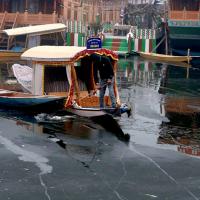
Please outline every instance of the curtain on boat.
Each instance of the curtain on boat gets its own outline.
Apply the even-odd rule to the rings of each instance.
[[[31,93],[32,93],[32,78],[33,72],[32,68],[29,67],[29,66],[17,64],[13,64],[12,67],[14,75],[19,83],[21,84],[21,86]]]
[[[29,37],[28,40],[27,49],[28,47],[28,49],[33,47],[41,45],[40,44],[41,39],[40,41],[40,35],[35,35],[37,36],[26,36]]]
[[[40,64],[35,64],[33,67],[33,76],[32,89],[32,93],[35,95],[43,95],[43,86],[44,78],[43,73],[44,67]]]

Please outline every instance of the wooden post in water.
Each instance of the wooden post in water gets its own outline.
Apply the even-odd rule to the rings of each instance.
[[[166,9],[166,5],[167,7],[166,2],[165,0],[164,5],[164,28],[165,42],[165,53],[167,56],[168,52],[168,42],[167,27],[166,28],[167,24]]]
[[[189,66],[190,62],[190,49],[188,49],[187,55],[188,59],[188,63],[187,72],[187,80],[189,77],[189,70],[190,64]]]

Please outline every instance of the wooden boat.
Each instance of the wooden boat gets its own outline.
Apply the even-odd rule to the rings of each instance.
[[[17,91],[2,90],[1,88],[0,93],[0,106],[5,108],[6,107],[18,109],[23,110],[25,110],[29,112],[33,112],[48,111],[51,107],[52,105],[54,109],[63,107],[65,98],[64,97],[50,96],[46,95],[48,96],[41,95],[43,96],[28,94],[30,93],[15,92]]]
[[[34,47],[24,52],[21,57],[24,60],[32,61],[34,73],[32,78],[33,84],[33,88],[32,93],[35,95],[52,95],[60,97],[66,97],[65,105],[62,109],[66,111],[82,117],[86,117],[98,121],[97,119],[109,118],[113,123],[117,123],[110,114],[117,114],[119,115],[126,112],[129,114],[131,109],[125,104],[121,104],[120,100],[117,86],[116,71],[117,71],[116,66],[118,59],[117,54],[110,50],[101,48],[95,49],[86,49],[86,47],[64,46],[37,46],[39,47]],[[107,107],[106,109],[99,109],[99,97],[95,94],[96,95],[91,95],[95,89],[95,85],[93,71],[93,66],[95,61],[92,55],[94,54],[104,56],[110,59],[113,65],[115,81],[114,86],[114,90],[116,98],[117,104],[119,105],[119,109],[114,110],[108,106],[110,106],[110,98],[106,95],[104,99]]]
[[[141,57],[149,59],[161,61],[174,62],[187,62],[189,63],[192,59],[192,57],[188,56],[177,56],[169,55],[161,54],[153,53],[141,52],[137,52]]]

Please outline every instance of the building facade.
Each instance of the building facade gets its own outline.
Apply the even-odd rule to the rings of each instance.
[[[90,24],[98,22],[103,23],[107,23],[107,22],[111,23],[115,23],[119,22],[120,18],[120,12],[123,6],[122,1],[119,0],[115,1],[107,0],[109,1],[101,0],[84,0],[86,1],[80,0],[64,0],[63,11],[63,16],[65,20],[80,21],[83,23],[87,23]]]
[[[123,9],[128,2],[127,0],[122,1],[120,0],[73,0],[0,0],[0,30],[6,28],[11,28],[20,26],[40,24],[44,24],[60,22],[66,23],[66,21],[73,21],[80,22],[83,24],[88,24],[101,23],[99,24],[108,23],[114,24],[116,23],[120,23],[121,18],[120,15]]]
[[[54,23],[60,22],[60,20],[63,14],[63,10],[60,6],[61,3],[62,5],[62,0],[42,0],[44,1],[38,0],[0,0],[0,30],[26,26],[33,25],[49,24]],[[10,48],[21,46],[19,47],[24,47],[26,39],[25,36],[13,37],[9,37],[5,34],[4,33],[0,33],[0,49],[12,49]],[[51,38],[47,41],[53,40],[53,38]]]
[[[38,0],[0,0],[0,29],[17,27],[20,26],[28,25],[43,24],[54,23],[59,21],[59,17],[62,15],[63,9],[59,6],[59,3],[62,3],[62,0],[42,0],[44,1]]]

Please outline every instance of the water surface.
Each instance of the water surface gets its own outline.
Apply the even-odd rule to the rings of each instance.
[[[200,106],[195,102],[199,102],[199,92],[200,84],[199,80],[200,74],[200,68],[196,66],[188,70],[185,66],[171,65],[164,63],[158,63],[142,59],[136,56],[125,59],[120,59],[118,66],[118,75],[117,79],[121,101],[126,103],[132,107],[132,115],[129,119],[125,113],[119,121],[123,131],[130,134],[132,143],[147,146],[151,146],[157,148],[166,148],[187,153],[195,150],[195,154],[191,154],[200,156],[199,139],[199,115],[192,116],[186,113],[176,115],[176,108],[172,116],[171,111],[168,113],[169,108],[172,110],[180,104],[183,111],[188,108],[195,110],[199,114]],[[90,139],[97,136],[93,133],[99,130],[103,131],[100,126],[84,119],[76,118],[70,118],[66,120],[58,122],[56,121],[48,123],[38,123],[33,116],[29,116],[16,111],[0,110],[1,117],[13,119],[19,127],[21,126],[31,131],[33,134],[44,133],[52,138],[56,138],[58,134],[64,137]],[[21,90],[20,85],[16,81],[12,72],[11,67],[14,62],[2,63],[0,69],[0,84],[6,84],[9,89]],[[185,99],[190,103],[184,104],[180,103]],[[190,119],[190,123],[185,123],[184,121]],[[66,146],[62,142],[60,142],[60,146]],[[176,102],[175,106],[170,102]]]

